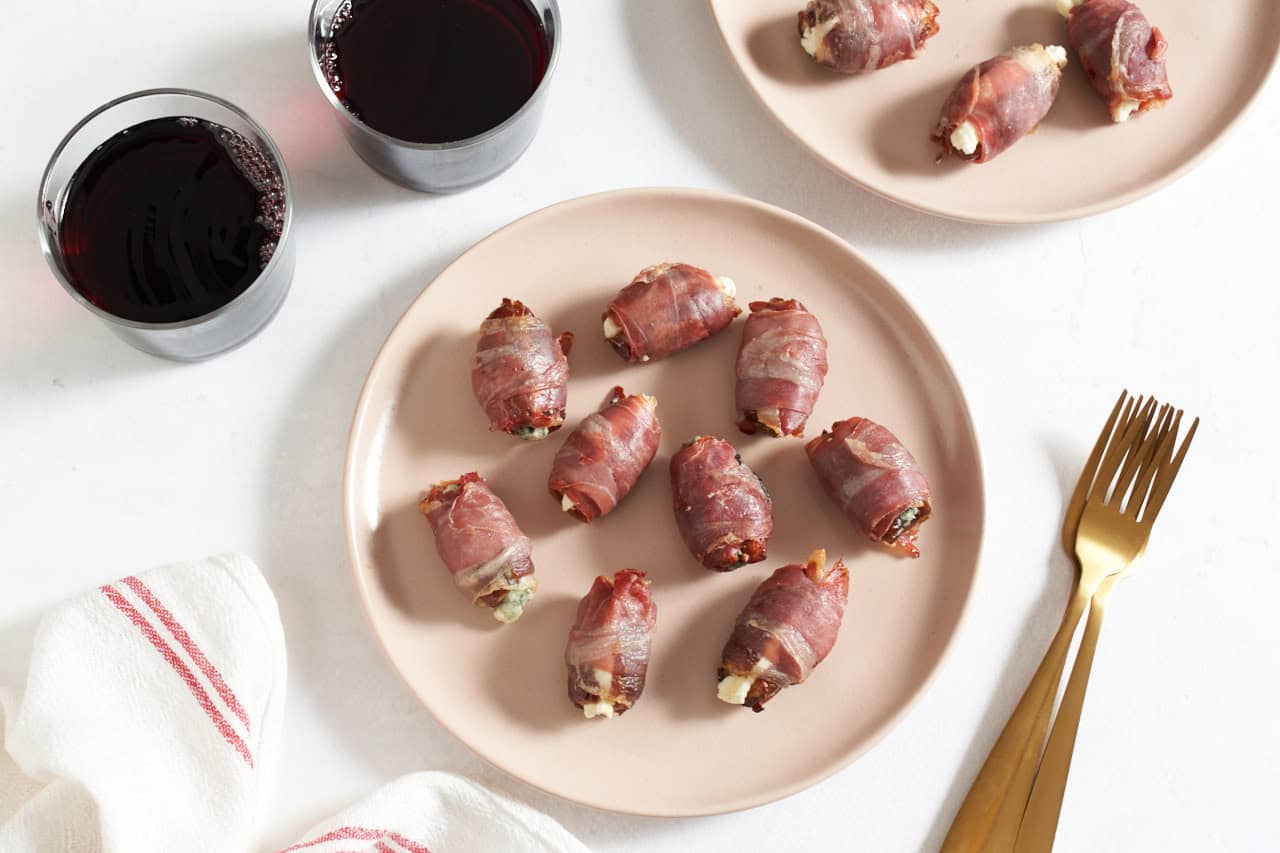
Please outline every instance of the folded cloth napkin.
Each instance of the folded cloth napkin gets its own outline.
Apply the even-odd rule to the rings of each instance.
[[[26,691],[0,690],[0,851],[7,853],[117,853],[249,851],[255,848],[277,751],[285,690],[286,659],[284,638],[274,597],[254,563],[232,553],[128,577],[58,607],[42,620],[36,635]],[[421,773],[401,778],[314,830],[287,850],[326,853],[341,851],[464,853],[471,851],[586,851],[582,845],[551,819],[449,774]]]

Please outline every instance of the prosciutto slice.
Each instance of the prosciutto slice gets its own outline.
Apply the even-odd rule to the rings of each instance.
[[[627,396],[621,387],[615,387],[604,409],[588,416],[568,437],[554,458],[548,484],[550,491],[560,502],[563,510],[588,523],[612,511],[631,490],[656,454],[661,435],[661,428],[656,415],[657,400],[651,396],[638,394]]]
[[[926,41],[940,31],[937,19],[940,9],[930,0],[813,0],[799,13],[798,30],[803,48],[818,64],[836,71],[850,74],[876,70],[916,57],[923,51]]]
[[[804,566],[790,565],[778,569],[758,586],[736,621],[731,635],[723,650],[718,676],[717,697],[730,704],[748,706],[758,713],[781,689],[802,683],[827,656],[835,644],[842,621],[848,593],[849,575],[842,560],[827,568],[825,550],[814,550]]]
[[[437,483],[420,503],[420,510],[430,524],[439,556],[452,575],[454,582],[476,605],[491,608],[497,620],[506,623],[516,622],[536,590],[530,540],[522,531],[504,503],[477,473],[470,472],[457,479]]]
[[[579,603],[576,618],[569,635],[565,653],[569,698],[588,718],[621,715],[634,706],[644,689],[657,611],[645,572],[624,568],[611,579],[602,575],[596,578],[589,592]]]
[[[688,443],[671,458],[670,471],[675,519],[682,538],[692,554],[709,570],[727,571],[765,559],[767,543],[773,532],[772,501],[761,480],[743,461],[729,442],[713,437],[699,436]]]
[[[827,343],[817,319],[797,300],[774,298],[767,302],[752,302],[737,357],[735,397],[740,416],[738,426],[745,433],[752,434],[761,430],[772,436],[801,435],[823,385],[828,368]]]
[[[919,527],[931,514],[929,486],[915,459],[889,430],[865,418],[854,417],[838,423],[805,446],[813,468],[827,493],[854,525],[872,540],[886,544],[911,557],[921,555],[916,543]]]
[[[491,430],[504,432],[528,440],[537,440],[558,429],[564,423],[569,370],[567,356],[573,341],[572,332],[554,338],[551,329],[521,302],[505,298],[482,324],[472,368],[472,384],[474,395],[488,417]]]
[[[943,145],[943,154],[949,152],[971,162],[984,163],[996,157],[1034,130],[1049,111],[1055,101],[1068,60],[1065,48],[1033,44],[1016,48],[970,69],[958,83],[944,105],[933,137]]]
[[[1168,80],[1165,60],[1168,44],[1158,27],[1153,27],[1137,5],[1127,0],[1059,0],[1059,8],[1067,19],[1069,40],[1093,86],[1106,103],[1114,122],[1124,122],[1137,113],[1163,106],[1174,96]]]
[[[734,301],[735,287],[731,279],[715,276],[703,269],[683,263],[663,263],[643,269],[612,301],[603,316],[605,337],[618,354],[630,363],[645,362],[661,358],[683,350],[726,328],[741,311]]]

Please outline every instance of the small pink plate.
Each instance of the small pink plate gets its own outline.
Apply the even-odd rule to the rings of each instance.
[[[665,816],[704,815],[760,805],[808,787],[849,763],[888,729],[926,685],[953,636],[976,573],[985,510],[978,449],[964,397],[944,356],[920,320],[889,283],[842,240],[804,219],[756,201],[694,190],[646,189],[606,193],[561,203],[521,219],[478,244],[446,269],[409,308],[378,354],[356,408],[347,457],[344,516],[356,586],[373,627],[396,668],[439,723],[485,759],[523,781],[578,803],[621,812]],[[937,516],[922,529],[920,560],[899,559],[867,544],[828,502],[809,468],[801,441],[746,437],[734,428],[733,368],[742,322],[679,356],[629,368],[606,346],[600,316],[613,294],[644,266],[664,260],[686,260],[735,279],[741,304],[777,295],[801,298],[826,327],[832,368],[808,432],[857,413],[884,422],[914,451],[932,483]],[[596,409],[613,385],[656,395],[664,433],[658,457],[616,512],[588,526],[567,517],[546,489],[550,463],[566,432],[531,445],[491,431],[470,390],[469,371],[480,322],[506,296],[522,299],[557,331],[572,330],[569,425]],[[769,572],[820,547],[849,561],[852,578],[849,606],[837,646],[809,681],[780,695],[759,715],[715,698],[719,652],[750,592]],[[420,494],[431,482],[481,471],[531,537],[540,590],[520,622],[504,627],[458,592],[435,553],[429,527],[416,508]],[[694,434],[717,434],[732,440],[773,493],[776,529],[767,561],[724,575],[707,572],[684,550],[673,521],[668,472],[670,455]],[[596,575],[625,567],[645,569],[652,579],[658,619],[647,689],[635,709],[614,720],[586,720],[567,700],[562,655],[576,605]]]
[[[921,57],[867,74],[846,77],[817,66],[800,47],[796,18],[806,0],[709,0],[733,61],[750,87],[781,126],[831,168],[862,187],[900,204],[936,215],[984,223],[1030,223],[1084,217],[1134,201],[1184,174],[1219,142],[1256,96],[1280,54],[1280,4],[1273,0],[1137,0],[1169,42],[1168,67],[1174,98],[1167,107],[1113,126],[1102,102],[1090,87],[1074,51],[1057,102],[1038,130],[990,163],[975,166],[952,159],[936,165],[937,145],[929,138],[947,94],[968,68],[1013,46],[1033,42],[1067,44],[1065,23],[1051,0],[938,0],[940,29]]]

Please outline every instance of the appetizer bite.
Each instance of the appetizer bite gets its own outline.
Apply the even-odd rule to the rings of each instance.
[[[732,279],[715,276],[703,269],[682,263],[663,263],[643,269],[612,301],[603,315],[603,330],[605,338],[619,355],[629,363],[648,362],[679,352],[725,329],[741,311],[734,301],[736,290]]]
[[[1163,106],[1174,97],[1168,80],[1165,58],[1168,44],[1160,30],[1152,26],[1138,6],[1127,0],[1058,0],[1058,9],[1066,17],[1069,40],[1094,88],[1107,104],[1112,120],[1118,124],[1138,113]]]
[[[651,396],[639,394],[627,396],[621,387],[615,387],[602,410],[588,416],[568,437],[554,458],[548,484],[550,492],[560,503],[564,511],[587,523],[610,512],[631,490],[656,454],[661,435],[661,428],[656,415],[657,400]]]
[[[835,644],[844,614],[849,582],[848,573],[842,561],[827,569],[825,551],[820,549],[811,553],[805,566],[789,565],[778,569],[758,586],[736,621],[731,635],[724,648],[718,674],[717,697],[728,704],[749,706],[757,713],[781,689],[802,683],[827,656]]]
[[[587,595],[580,601],[574,625],[570,631],[565,653],[569,699],[587,718],[620,716],[635,705],[644,689],[657,613],[645,572],[624,568],[612,578],[598,576]]]
[[[548,326],[519,301],[504,298],[501,305],[491,313],[482,325],[472,368],[472,383],[474,395],[488,417],[491,431],[501,431],[526,440],[540,440],[561,427],[565,419],[568,373],[567,356],[574,337],[569,331],[556,338]]]
[[[430,524],[439,556],[451,573],[455,584],[478,606],[491,608],[497,621],[509,624],[518,620],[537,588],[529,538],[524,534],[503,502],[477,473],[470,472],[457,479],[437,483],[420,503],[419,508]]]
[[[760,430],[771,436],[802,436],[808,418],[812,412],[828,370],[827,343],[817,319],[797,300],[773,298],[767,302],[752,302],[737,357],[735,397],[740,416],[738,426],[744,433],[752,434]]]
[[[940,31],[937,19],[940,10],[931,0],[811,0],[798,17],[798,30],[802,47],[819,65],[840,72],[850,74],[876,70],[916,57],[923,51],[926,41]]]
[[[1014,49],[974,67],[960,80],[944,105],[932,137],[944,146],[938,160],[948,153],[979,164],[989,161],[1035,130],[1054,103],[1068,59],[1066,50],[1060,46],[1033,44]]]
[[[744,463],[731,444],[715,437],[697,436],[672,457],[670,471],[676,524],[688,549],[706,568],[718,571],[730,571],[746,564],[763,560],[773,528],[771,499],[760,478]]]
[[[834,424],[832,428],[805,445],[808,457],[826,492],[853,524],[873,541],[880,542],[914,558],[921,555],[916,543],[920,525],[931,515],[929,486],[915,459],[889,430],[867,419],[855,417]]]

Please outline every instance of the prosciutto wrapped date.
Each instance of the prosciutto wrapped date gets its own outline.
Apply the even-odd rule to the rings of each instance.
[[[917,56],[923,51],[926,41],[939,32],[938,7],[930,0],[812,0],[799,14],[798,29],[802,47],[818,64],[836,71],[850,74],[880,69]]]
[[[604,336],[617,353],[629,363],[646,362],[679,352],[726,328],[741,311],[734,301],[736,289],[731,278],[714,276],[705,270],[683,263],[663,263],[643,269],[612,301],[603,316]]]
[[[656,415],[657,400],[651,396],[638,394],[627,396],[621,387],[615,387],[603,409],[588,416],[568,437],[554,458],[548,484],[551,494],[560,501],[563,510],[588,523],[610,512],[630,491],[656,454],[661,435],[661,428]]]
[[[718,438],[699,435],[672,457],[670,471],[675,519],[682,538],[692,554],[707,568],[718,571],[729,571],[764,559],[773,528],[771,499],[759,477],[744,463],[731,444]]]
[[[657,610],[650,591],[650,582],[642,571],[625,569],[616,573],[613,579],[602,576],[597,577],[588,593],[579,603],[575,622],[569,634],[565,655],[568,677],[568,695],[573,704],[582,709],[585,718],[619,716],[634,706],[644,689]]]
[[[942,154],[951,153],[971,162],[984,163],[996,157],[1035,129],[1053,105],[1060,86],[1063,70],[1068,62],[1066,50],[1060,46],[1034,44],[1016,48],[971,68],[958,83],[944,105],[932,137],[943,145]]]
[[[491,608],[497,621],[510,624],[518,619],[536,590],[530,540],[521,530],[505,504],[476,472],[470,472],[457,479],[437,483],[420,503],[420,510],[431,526],[438,554],[451,573],[455,584],[477,605]]]
[[[757,587],[743,611],[738,616],[732,633],[724,648],[718,674],[717,697],[726,703],[748,706],[758,713],[781,689],[802,683],[827,656],[835,644],[844,614],[849,582],[848,574],[842,560],[827,568],[825,550],[814,550],[804,566],[790,565],[778,569]]]
[[[489,418],[491,430],[504,432],[526,440],[540,440],[564,423],[567,394],[568,368],[567,356],[574,337],[569,331],[555,338],[548,326],[519,301],[504,298],[502,304],[490,314],[482,325],[472,369],[472,384],[475,397]]]
[[[1137,113],[1163,106],[1174,96],[1168,80],[1165,58],[1168,45],[1159,28],[1153,27],[1137,5],[1127,0],[1058,0],[1058,7],[1067,20],[1069,40],[1094,88],[1105,101],[1114,122],[1124,122]]]
[[[737,358],[735,397],[740,416],[738,426],[745,433],[752,434],[760,430],[777,437],[788,435],[801,436],[808,418],[812,412],[828,369],[827,343],[817,319],[797,300],[774,298],[767,302],[752,302]]]
[[[920,525],[930,517],[931,510],[929,486],[915,459],[889,430],[865,418],[854,417],[834,424],[832,428],[806,444],[806,453],[825,490],[852,523],[872,540],[886,544],[912,557],[918,557],[920,552],[916,542]]]

